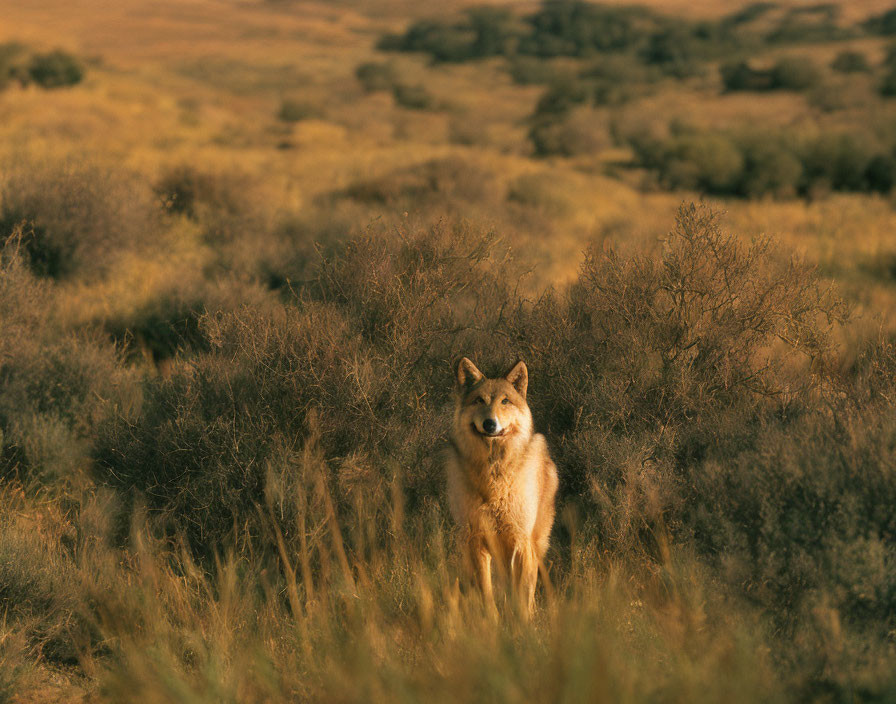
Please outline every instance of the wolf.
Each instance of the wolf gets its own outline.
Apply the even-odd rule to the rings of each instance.
[[[449,504],[452,514],[460,529],[459,540],[463,561],[492,611],[496,610],[491,573],[493,559],[499,575],[509,584],[525,619],[533,614],[538,570],[547,550],[555,513],[555,497],[558,486],[558,475],[543,435],[534,432],[532,415],[527,401],[528,371],[524,361],[517,362],[502,378],[488,378],[465,356],[457,363],[453,425],[445,458]]]

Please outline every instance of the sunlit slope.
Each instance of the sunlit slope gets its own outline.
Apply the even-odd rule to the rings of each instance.
[[[0,153],[6,163],[86,160],[134,171],[154,183],[169,166],[187,163],[204,171],[245,175],[254,207],[275,219],[305,210],[354,221],[359,229],[372,220],[408,217],[426,221],[448,217],[474,220],[499,231],[535,269],[539,285],[568,280],[577,268],[582,249],[595,240],[622,247],[656,246],[680,200],[694,195],[643,190],[641,174],[616,166],[628,156],[612,143],[612,127],[665,118],[712,128],[737,123],[788,125],[816,118],[825,124],[852,120],[850,112],[816,116],[804,95],[786,93],[764,96],[722,93],[713,74],[685,83],[670,83],[619,108],[597,110],[582,118],[591,121],[604,146],[590,157],[533,159],[527,135],[528,121],[542,88],[514,85],[502,60],[435,66],[417,55],[385,55],[373,47],[384,31],[401,31],[411,18],[429,15],[426,5],[394,3],[193,2],[68,4],[62,2],[6,3],[1,39],[47,48],[61,45],[89,61],[86,82],[69,90],[9,89],[0,93]],[[896,252],[889,208],[879,198],[852,196],[829,203],[725,201],[723,207],[741,232],[770,234],[827,266],[833,275]],[[472,181],[459,197],[437,187],[428,199],[358,203],[357,199],[332,197],[359,183],[391,182],[405,170],[425,171],[429,162],[447,159],[470,167],[453,175],[454,182]],[[366,93],[354,75],[361,62],[389,60],[407,85],[424,85],[435,101],[429,110],[399,106],[388,92]],[[843,16],[850,21],[885,8],[886,2],[850,3]],[[689,13],[713,17],[732,8],[728,3],[706,2],[688,6]],[[296,101],[305,112],[299,122],[286,122],[277,116],[284,101]],[[885,49],[879,40],[858,41],[874,57]],[[827,61],[841,45],[809,47]],[[439,15],[465,7],[459,2],[439,5]],[[652,4],[670,14],[679,9],[674,3]]]

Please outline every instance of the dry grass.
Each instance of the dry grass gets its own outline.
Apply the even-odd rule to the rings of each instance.
[[[444,112],[416,113],[396,107],[387,94],[364,95],[353,74],[355,65],[377,57],[369,46],[381,30],[401,28],[400,20],[378,21],[371,9],[313,4],[224,4],[197,1],[186,6],[154,7],[152,12],[126,3],[94,13],[32,4],[12,7],[6,24],[8,37],[47,47],[60,44],[104,60],[92,67],[85,86],[51,94],[14,90],[0,95],[0,152],[7,160],[87,153],[118,159],[153,180],[172,164],[188,162],[223,171],[235,168],[261,175],[265,211],[297,211],[322,193],[340,190],[354,182],[451,153],[473,152],[506,184],[530,168],[524,121],[539,93],[537,87],[514,87],[505,71],[495,64],[428,69],[413,57],[396,57],[396,73],[409,84],[426,80],[437,99],[451,106]],[[550,245],[531,258],[540,265],[546,254],[559,262],[543,268],[542,285],[573,277],[582,246],[624,213],[634,228],[659,237],[669,220],[652,214],[674,212],[678,198],[630,192],[598,176],[600,159],[581,164],[594,175],[574,175],[582,183],[566,216],[552,216]],[[803,97],[783,94],[756,100],[744,95],[713,96],[697,87],[687,93],[673,86],[624,108],[622,120],[657,114],[713,126],[735,121],[790,124],[812,112]],[[284,126],[275,117],[286,90],[276,88],[285,81],[300,90],[303,101],[320,106],[326,118]],[[470,148],[449,145],[458,124],[478,122],[476,144]],[[764,231],[786,239],[792,228],[773,224]],[[870,11],[878,6],[870,2],[866,11],[851,3],[850,13]],[[723,9],[720,3],[707,3],[707,13]],[[745,205],[725,204],[734,216]],[[885,225],[875,221],[865,225],[880,230]],[[805,218],[793,212],[787,220]]]

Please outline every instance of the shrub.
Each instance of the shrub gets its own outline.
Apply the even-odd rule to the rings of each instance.
[[[19,230],[0,247],[0,324],[4,331],[0,343],[0,477],[15,474],[28,483],[40,480],[48,487],[56,483],[76,482],[83,469],[88,448],[85,440],[106,411],[106,403],[129,395],[128,376],[120,367],[117,351],[98,335],[72,334],[60,329],[50,314],[53,292],[46,282],[36,277],[26,265],[24,244]]]
[[[758,91],[771,90],[773,85],[773,78],[770,71],[754,69],[746,61],[737,61],[721,64],[720,71],[723,84],[727,91]]]
[[[593,154],[608,146],[609,141],[605,127],[597,118],[596,114],[587,110],[579,110],[563,116],[541,118],[534,120],[528,134],[536,156],[549,156],[553,155],[569,157]]]
[[[807,104],[824,112],[832,112],[846,110],[868,110],[876,100],[869,82],[862,80],[856,80],[852,74],[843,74],[820,83],[806,94]]]
[[[411,25],[403,37],[399,40],[397,48],[403,51],[424,51],[431,54],[435,61],[462,61],[472,57],[472,48],[475,38],[472,30],[462,25],[458,26],[453,26],[431,21],[420,21]]]
[[[668,135],[635,132],[626,136],[641,165],[656,170],[661,184],[668,188],[695,189],[710,193],[756,197],[767,194],[782,196],[795,196],[802,183],[803,165],[791,147],[787,136],[782,134],[761,134],[749,132],[718,132],[682,131]]]
[[[535,116],[550,115],[563,115],[567,113],[574,107],[588,101],[590,95],[587,83],[572,76],[563,76],[549,86],[545,92],[539,99],[535,108]]]
[[[723,41],[730,45],[732,35],[711,30],[710,23],[691,23],[658,14],[645,8],[616,7],[575,0],[547,1],[535,13],[521,21],[505,8],[483,7],[469,9],[460,21],[423,20],[412,23],[402,35],[384,35],[376,45],[383,50],[426,52],[436,61],[457,62],[502,55],[511,58],[522,56],[554,57],[563,56],[585,57],[600,53],[643,51],[646,60],[665,67],[675,76],[694,72],[696,61],[709,53],[718,52]]]
[[[381,49],[429,53],[435,61],[448,62],[459,62],[507,53],[519,31],[516,20],[510,12],[502,8],[480,7],[467,10],[465,17],[460,21],[452,23],[424,20],[411,24],[404,35],[383,37],[377,46]]]
[[[393,96],[397,105],[402,107],[415,110],[426,110],[433,109],[435,105],[435,99],[423,84],[414,85],[402,84],[397,84],[392,87]]]
[[[359,181],[352,184],[341,194],[358,201],[386,205],[393,208],[399,206],[416,209],[444,202],[470,203],[489,199],[495,195],[494,175],[476,164],[459,157],[449,157],[441,159],[434,159],[415,166],[395,170],[377,179]]]
[[[83,79],[84,71],[82,63],[72,55],[60,50],[44,54],[37,54],[32,57],[28,66],[28,74],[33,82],[44,88],[52,88],[65,87],[77,84]]]
[[[866,174],[874,154],[874,148],[867,138],[851,133],[832,134],[828,133],[810,140],[803,147],[801,156],[803,164],[804,178],[804,189],[808,190],[817,187],[848,191],[860,191],[867,190]]]
[[[681,79],[696,75],[701,71],[701,59],[705,58],[706,51],[702,44],[695,35],[691,27],[680,25],[673,25],[668,28],[651,35],[644,47],[640,52],[640,56],[646,64],[659,66],[664,73]]]
[[[728,138],[719,134],[704,134],[693,133],[675,136],[666,147],[666,153],[662,158],[660,177],[666,187],[676,189],[696,189],[712,193],[731,193],[736,191],[741,179],[744,166],[744,158],[739,148]]]
[[[538,416],[559,444],[567,491],[579,496],[588,482],[601,476],[608,492],[620,490],[625,460],[613,438],[660,443],[653,450],[661,462],[690,462],[688,443],[726,437],[762,407],[761,398],[795,386],[787,372],[792,354],[819,361],[831,346],[816,315],[837,315],[837,304],[794,265],[779,269],[766,260],[767,244],[745,247],[718,231],[711,214],[686,209],[661,261],[626,260],[591,253],[580,281],[564,300],[551,295],[531,309],[510,297],[500,265],[487,262],[482,244],[466,234],[443,231],[396,245],[369,238],[351,244],[330,260],[323,261],[300,309],[288,306],[263,314],[250,310],[209,315],[202,324],[210,349],[170,377],[152,382],[138,417],[124,416],[103,429],[97,451],[101,478],[115,486],[140,488],[157,507],[191,519],[186,528],[202,546],[230,531],[234,515],[250,516],[252,502],[262,502],[266,464],[309,431],[326,462],[333,462],[333,489],[342,506],[354,491],[378,491],[391,461],[406,469],[405,483],[415,503],[432,494],[435,471],[431,450],[439,425],[434,421],[450,388],[443,362],[462,349],[491,363],[520,348],[540,373],[533,377],[533,397]],[[770,343],[784,339],[788,354],[768,356]],[[191,496],[210,498],[200,511]],[[421,402],[418,392],[425,388],[436,395]],[[651,436],[661,426],[669,436]]]
[[[214,251],[218,258],[214,265],[220,268],[245,272],[250,269],[257,252],[268,243],[271,224],[271,212],[265,208],[265,200],[258,191],[258,181],[253,175],[232,167],[222,167],[216,170],[201,169],[187,164],[175,164],[164,169],[153,186],[157,200],[168,214],[188,218],[196,224],[205,243],[214,245]],[[254,247],[240,247],[249,241],[257,243]]]
[[[375,45],[375,48],[381,51],[410,51],[413,49],[405,49],[405,38],[408,34],[401,34],[389,32],[382,35],[377,41]]]
[[[756,197],[764,195],[789,196],[827,189],[852,192],[879,191],[888,187],[891,153],[879,146],[874,139],[862,132],[824,132],[801,140],[786,131],[761,133],[751,130],[737,132],[683,131],[669,135],[636,132],[625,136],[642,166],[655,170],[662,185],[671,189],[696,189],[710,193]]]
[[[639,130],[625,137],[634,157],[633,164],[653,171],[657,175],[663,164],[666,151],[666,141],[651,134],[647,131]]]
[[[745,61],[732,62],[723,64],[720,69],[722,80],[727,91],[754,91],[783,90],[804,91],[816,86],[820,79],[820,73],[812,60],[806,57],[786,57],[781,59],[769,69],[757,69],[752,67]]]
[[[889,193],[896,184],[896,158],[891,154],[876,154],[868,163],[865,173],[865,179],[871,191],[882,193]]]
[[[372,236],[352,243],[321,266],[314,280],[304,291],[301,307],[283,306],[266,314],[252,309],[207,315],[202,326],[211,351],[176,369],[170,379],[151,382],[138,417],[123,415],[102,430],[97,452],[101,480],[119,487],[141,489],[154,508],[165,509],[189,534],[196,549],[211,548],[232,530],[234,517],[251,517],[254,504],[264,501],[265,469],[310,432],[336,473],[337,500],[348,507],[353,492],[378,492],[391,466],[415,468],[404,478],[411,498],[418,501],[429,494],[438,474],[431,451],[440,430],[434,420],[451,386],[441,383],[445,365],[464,336],[465,325],[490,328],[500,316],[505,293],[488,260],[488,245],[461,231],[438,230],[392,245]],[[437,390],[431,399],[419,396],[422,389]],[[196,506],[194,496],[207,497],[204,509]]]
[[[358,65],[355,70],[355,76],[367,92],[387,91],[392,89],[393,85],[397,82],[397,76],[394,68],[392,64],[387,62],[365,62]]]
[[[888,36],[896,34],[896,7],[879,15],[870,17],[865,21],[864,26],[869,31],[881,35]]]
[[[817,85],[820,79],[820,74],[814,62],[807,57],[793,56],[780,59],[773,67],[771,71],[772,81],[772,88],[784,90],[803,91]]]
[[[783,197],[791,197],[796,195],[801,184],[803,175],[803,165],[790,145],[790,140],[784,135],[769,135],[752,132],[740,135],[738,139],[744,158],[744,173],[738,189],[739,194],[749,197],[768,195]]]
[[[523,52],[544,56],[568,55],[573,56],[584,56],[596,52],[622,51],[635,48],[645,42],[652,32],[660,25],[661,21],[656,14],[643,8],[613,7],[572,0],[567,2],[545,2],[540,9],[529,18],[532,29],[531,35],[523,38],[520,45]]]
[[[879,86],[879,91],[881,95],[888,98],[896,96],[896,68],[888,69],[881,80]]]
[[[771,12],[778,7],[776,2],[759,1],[750,3],[726,16],[723,21],[725,25],[734,26],[755,22]]]
[[[25,636],[21,630],[4,623],[0,628],[0,700],[11,701],[20,694],[31,678],[33,667],[29,645]]]
[[[768,260],[768,242],[745,245],[718,230],[711,212],[690,207],[682,209],[676,229],[667,239],[662,257],[623,259],[612,252],[590,251],[579,280],[565,299],[545,299],[521,325],[527,344],[538,353],[532,364],[543,370],[532,378],[532,398],[550,413],[538,415],[558,450],[568,496],[589,496],[595,501],[586,510],[598,520],[597,534],[606,536],[610,544],[631,546],[639,542],[639,521],[672,520],[687,504],[677,504],[679,472],[688,472],[706,448],[734,442],[768,400],[788,389],[795,392],[814,377],[791,377],[788,359],[820,362],[831,350],[831,341],[817,315],[841,316],[842,307],[804,267]],[[783,358],[769,352],[774,340],[787,340]]]
[[[85,163],[35,163],[25,161],[8,168],[0,185],[0,236],[7,236],[20,224],[23,229],[23,243],[30,266],[37,274],[61,279],[75,274],[94,275],[102,274],[122,250],[143,245],[158,225],[157,212],[149,192],[135,176],[95,164]]]
[[[525,56],[513,56],[508,62],[508,70],[514,83],[521,85],[550,85],[555,83],[559,80],[558,70],[554,65],[545,59]]]
[[[473,54],[478,57],[485,57],[505,55],[512,53],[522,28],[511,11],[506,8],[484,6],[467,9],[467,17],[475,37],[472,48]]]
[[[814,42],[826,42],[846,39],[856,35],[852,28],[844,27],[838,22],[841,9],[839,5],[832,3],[820,3],[799,7],[795,7],[788,9],[778,22],[776,27],[766,34],[766,41],[783,43]]]
[[[895,487],[886,469],[892,449],[881,445],[892,430],[887,420],[870,408],[857,412],[841,406],[836,420],[830,416],[804,415],[783,427],[773,428],[761,441],[753,440],[733,458],[709,457],[695,476],[701,501],[713,497],[714,525],[700,524],[700,509],[693,514],[695,534],[701,536],[707,552],[721,555],[739,551],[744,557],[745,579],[755,586],[747,589],[761,600],[786,610],[813,609],[824,603],[872,643],[892,624],[896,592],[895,575],[883,565],[893,556],[892,547],[883,547],[896,533],[896,521],[880,512],[881,502],[893,499]],[[841,453],[842,433],[855,433],[857,453]],[[751,538],[735,548],[728,537],[738,533]],[[778,617],[785,622],[795,620],[782,613]]]
[[[277,115],[278,119],[284,122],[291,123],[297,122],[308,119],[319,117],[321,113],[317,106],[309,102],[300,100],[285,98],[281,102]]]
[[[482,147],[490,145],[492,138],[490,124],[481,118],[474,112],[458,111],[448,121],[448,140],[453,144]],[[476,119],[472,115],[477,115]]]
[[[25,641],[19,647],[30,652],[31,659],[41,658],[56,664],[74,665],[81,654],[88,652],[97,641],[97,633],[83,612],[84,601],[80,590],[78,569],[67,553],[66,544],[72,544],[71,526],[66,526],[57,506],[30,506],[10,487],[4,487],[0,503],[0,601],[4,608],[3,633],[5,641],[13,630]],[[1,652],[6,651],[6,643],[0,641]],[[6,675],[0,677],[0,685],[4,683]]]
[[[154,363],[158,363],[173,356],[179,351],[202,349],[206,341],[200,333],[198,321],[204,311],[205,303],[204,299],[186,300],[170,294],[166,294],[152,300],[142,306],[125,318],[113,317],[104,322],[104,326],[121,347],[133,354],[140,353],[149,355]]]
[[[270,292],[270,280],[259,280],[265,272],[252,268],[260,265],[254,262],[240,262],[228,276],[218,272],[213,282],[203,278],[185,278],[158,290],[150,297],[128,310],[105,316],[96,322],[115,342],[117,348],[130,361],[139,360],[154,364],[162,374],[170,368],[172,358],[188,356],[207,349],[207,340],[200,327],[200,322],[207,311],[232,311],[248,304],[264,310],[273,298]],[[281,265],[294,264],[294,260],[284,260]],[[290,254],[297,258],[300,253],[291,249]],[[246,280],[253,275],[256,281]]]
[[[857,73],[870,72],[871,67],[865,54],[861,52],[853,50],[844,50],[837,54],[831,64],[831,68],[836,71],[843,73]]]
[[[558,180],[555,174],[544,172],[526,173],[518,177],[510,184],[506,200],[533,208],[553,216],[563,216],[569,213],[572,208],[572,201],[563,182]]]
[[[0,278],[0,314],[4,327],[5,333],[0,339],[0,354],[4,360],[14,356],[15,345],[23,343],[28,344],[43,331],[41,329],[50,325],[47,301],[50,295],[46,281],[37,278],[27,265],[23,251],[21,227],[0,242],[0,270],[3,274]]]
[[[222,213],[228,215],[234,215],[244,210],[245,188],[245,177],[238,173],[202,171],[185,163],[168,168],[159,178],[154,187],[155,192],[168,212],[199,219],[205,214]]]
[[[331,200],[323,199],[320,203],[302,209],[302,213],[286,215],[272,227],[270,248],[259,254],[255,275],[261,284],[273,290],[289,289],[295,281],[304,281],[314,277],[321,256],[330,256],[337,245],[362,231],[356,223],[363,217],[370,217],[363,205],[353,208],[351,203],[343,202],[335,212]]]
[[[627,56],[609,55],[590,62],[580,73],[580,80],[587,86],[595,105],[619,105],[648,92],[651,84],[655,83],[659,76],[656,69],[649,68]]]
[[[0,43],[0,89],[4,88],[13,81],[17,81],[24,86],[29,80],[27,68],[27,54],[25,45],[15,42],[7,42],[5,43]]]
[[[896,68],[896,45],[892,45],[887,48],[887,51],[881,63],[881,68],[888,69]]]

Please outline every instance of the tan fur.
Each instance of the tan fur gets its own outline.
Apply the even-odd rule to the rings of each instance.
[[[487,602],[495,606],[490,563],[494,560],[497,574],[506,583],[510,583],[526,617],[533,612],[538,569],[547,550],[555,512],[554,501],[558,483],[556,468],[550,457],[544,437],[533,432],[532,417],[526,398],[528,374],[525,364],[519,361],[503,378],[485,378],[468,358],[463,358],[457,366],[456,398],[451,443],[446,454],[446,468],[451,511],[461,530],[460,541],[465,566],[470,571]],[[501,430],[500,436],[488,436],[489,421],[494,421]]]

